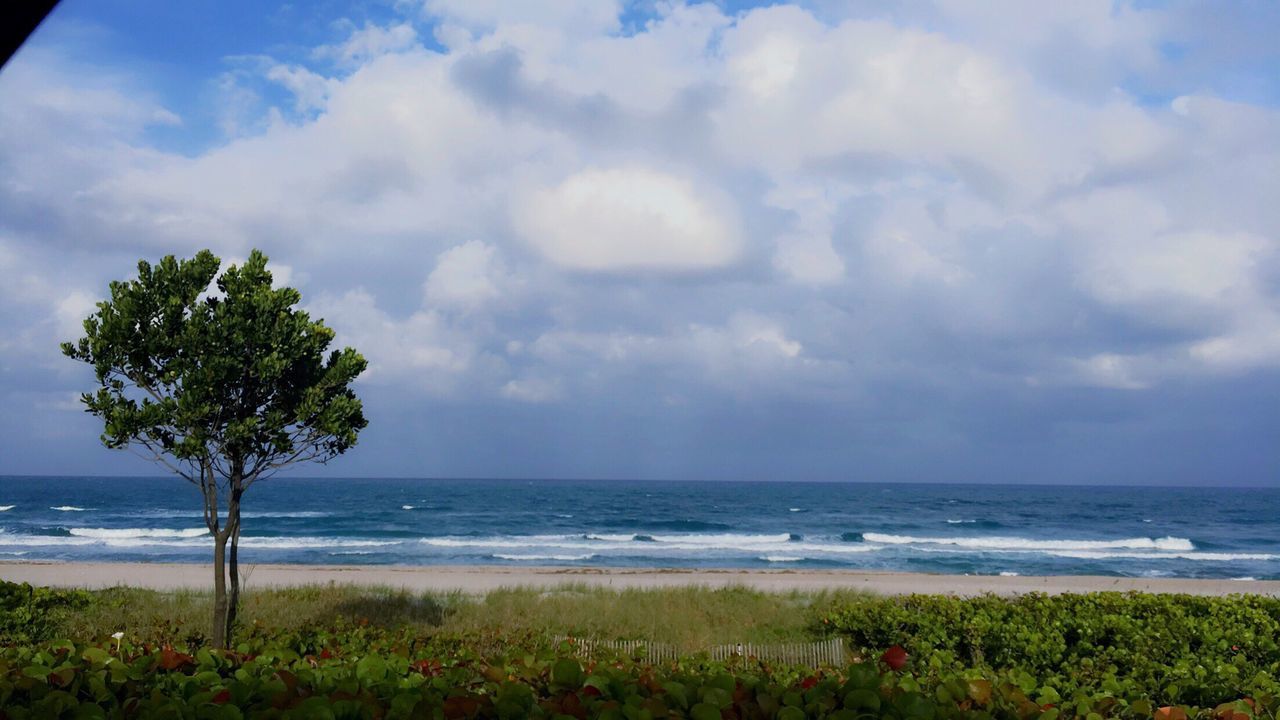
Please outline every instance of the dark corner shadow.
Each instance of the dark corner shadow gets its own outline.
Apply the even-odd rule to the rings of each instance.
[[[0,3],[0,59],[0,70],[5,65],[32,33],[57,5],[58,0],[11,0],[10,2]]]

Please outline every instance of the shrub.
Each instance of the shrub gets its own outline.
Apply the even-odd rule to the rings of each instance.
[[[69,612],[87,607],[93,599],[93,595],[87,591],[57,589],[0,581],[0,644],[38,641],[48,639]]]

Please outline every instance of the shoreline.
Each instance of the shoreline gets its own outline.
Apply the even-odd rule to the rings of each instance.
[[[512,586],[548,588],[577,583],[622,589],[691,586],[743,586],[770,592],[834,590],[854,590],[883,595],[903,595],[917,593],[969,596],[985,594],[1012,596],[1033,592],[1055,594],[1100,591],[1127,591],[1204,595],[1259,594],[1280,597],[1280,581],[1172,578],[1141,578],[1079,575],[1024,576],[959,575],[839,570],[711,569],[472,565],[411,566],[244,564],[241,571],[245,588],[337,584],[389,587],[414,591],[459,591],[474,595]],[[0,561],[0,580],[46,586],[98,589],[122,585],[159,590],[211,588],[211,564],[26,561]]]

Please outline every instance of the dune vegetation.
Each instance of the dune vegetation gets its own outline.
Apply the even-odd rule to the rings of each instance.
[[[56,590],[4,583],[0,596],[0,717],[336,717],[369,718],[418,717],[730,718],[883,717],[934,720],[946,718],[1154,718],[1158,720],[1275,718],[1280,701],[1280,600],[1258,596],[1217,597],[1106,593],[1012,598],[882,597],[851,593],[773,594],[740,588],[691,588],[619,591],[570,585],[552,590],[510,589],[481,596],[416,594],[385,588],[328,585],[247,592],[235,649],[216,650],[207,631],[210,594],[117,588],[103,591]],[[702,650],[713,644],[802,642],[839,638],[848,650],[845,663],[814,668],[744,656],[712,661]],[[680,647],[682,656],[657,663],[584,640],[638,639]]]

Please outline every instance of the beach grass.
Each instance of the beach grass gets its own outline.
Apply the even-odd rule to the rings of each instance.
[[[386,628],[410,627],[425,635],[531,634],[619,640],[642,639],[693,650],[723,643],[805,642],[817,638],[817,618],[826,610],[864,596],[852,591],[771,593],[744,587],[711,588],[694,586],[617,590],[583,584],[568,584],[554,588],[516,587],[493,591],[483,595],[420,593],[393,588],[335,584],[253,589],[242,595],[240,618],[243,628],[256,626],[281,631],[348,622]],[[168,592],[125,587],[93,591],[94,601],[61,619],[60,636],[89,638],[108,630],[126,629],[132,637],[157,641],[197,638],[207,632],[213,601],[210,592],[187,590]]]

